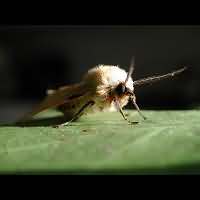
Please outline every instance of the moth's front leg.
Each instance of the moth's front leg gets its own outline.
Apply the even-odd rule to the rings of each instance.
[[[90,101],[83,105],[79,111],[73,116],[71,120],[59,125],[53,126],[53,127],[57,128],[61,127],[66,126],[70,123],[76,120],[81,117],[84,113],[85,110],[90,107],[94,105],[95,103],[95,102],[91,100],[92,101]]]
[[[119,101],[117,97],[115,97],[114,100],[115,105],[117,109],[120,113],[124,119],[125,120],[132,124],[136,124],[139,122],[133,122],[128,119],[125,115],[120,105]]]

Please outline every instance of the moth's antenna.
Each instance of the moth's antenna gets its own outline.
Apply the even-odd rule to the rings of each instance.
[[[186,70],[187,68],[188,67],[184,67],[180,69],[164,75],[153,76],[137,80],[133,82],[133,86],[146,84],[158,81],[163,79],[170,78]]]
[[[128,80],[131,76],[134,70],[135,66],[135,57],[132,57],[129,69],[125,82],[125,84],[126,84]]]

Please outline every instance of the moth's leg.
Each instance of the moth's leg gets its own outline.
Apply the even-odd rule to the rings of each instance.
[[[135,96],[131,96],[130,98],[133,104],[140,115],[145,121],[147,119],[142,113],[140,110],[140,109],[136,102],[136,97]]]
[[[85,109],[89,107],[94,105],[95,102],[94,101],[90,101],[88,102],[84,105],[83,106],[72,118],[71,120],[59,125],[58,125],[54,127],[59,127],[66,126],[70,123],[76,120],[83,114]]]
[[[114,100],[117,110],[119,111],[124,119],[125,120],[132,124],[135,123],[133,124],[137,123],[139,122],[130,122],[132,121],[128,120],[128,117],[127,119],[120,105],[119,101],[117,97],[115,97]]]

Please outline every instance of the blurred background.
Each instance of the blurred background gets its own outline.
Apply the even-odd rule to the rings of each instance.
[[[136,63],[136,67],[133,77],[134,80],[151,75],[162,74],[170,72],[183,66],[189,66],[188,71],[174,78],[137,88],[136,93],[139,106],[143,109],[187,109],[198,105],[200,101],[200,55],[200,26],[158,26],[144,26],[142,25],[134,26],[69,26],[1,26],[0,29],[0,102],[0,122],[11,122],[21,117],[25,112],[30,111],[32,107],[45,97],[46,88],[56,88],[68,84],[79,82],[83,74],[92,67],[98,64],[102,64],[117,65],[128,70],[131,57],[135,55]]]

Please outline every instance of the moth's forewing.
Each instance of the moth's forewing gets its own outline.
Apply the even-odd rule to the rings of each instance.
[[[48,95],[45,99],[30,112],[25,115],[20,121],[25,121],[31,118],[35,115],[47,109],[51,108],[55,108],[61,105],[68,105],[81,96],[83,96],[87,94],[88,93],[88,89],[86,88],[84,84],[80,83],[81,84],[76,84],[62,87],[57,90],[52,94]]]

